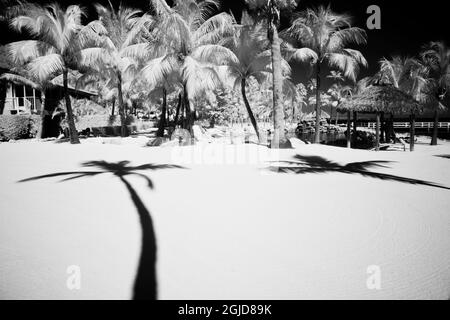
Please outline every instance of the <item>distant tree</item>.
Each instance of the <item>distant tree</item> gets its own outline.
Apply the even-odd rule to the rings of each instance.
[[[125,82],[132,83],[134,74],[138,73],[139,61],[152,53],[149,42],[143,40],[142,33],[146,27],[153,22],[152,18],[139,10],[126,7],[121,4],[117,11],[110,2],[108,7],[97,4],[96,9],[100,19],[90,23],[95,27],[98,46],[84,49],[80,53],[81,56],[80,61],[81,67],[88,68],[89,72],[85,75],[94,78],[105,78],[109,79],[108,87],[114,87],[118,89],[116,94],[121,122],[121,137],[127,136],[126,119],[126,108],[124,100],[124,86]]]
[[[316,88],[316,122],[315,143],[319,143],[320,133],[320,111],[321,69],[325,62],[330,66],[342,71],[344,76],[355,82],[359,70],[359,66],[367,66],[367,61],[359,51],[346,47],[351,44],[366,44],[366,35],[364,30],[356,27],[352,27],[352,18],[345,14],[339,14],[332,11],[330,7],[321,6],[315,9],[307,9],[299,13],[298,17],[293,21],[292,25],[286,32],[288,36],[298,41],[304,46],[316,52],[317,58],[313,63],[315,68]]]
[[[443,42],[431,42],[425,46],[420,55],[424,63],[428,69],[428,78],[430,83],[429,88],[429,93],[434,109],[434,121],[433,132],[431,141],[431,145],[437,145],[438,128],[439,120],[439,109],[443,109],[447,107],[444,104],[450,85],[450,48]]]
[[[68,89],[68,77],[69,69],[77,69],[77,58],[81,49],[90,44],[96,25],[91,23],[84,27],[81,22],[85,12],[78,6],[71,5],[64,10],[59,4],[55,3],[42,6],[28,3],[22,6],[15,17],[10,21],[10,26],[17,31],[25,31],[34,39],[14,42],[7,45],[9,53],[15,64],[25,65],[31,76],[42,82],[51,80],[62,74],[65,100],[71,143],[80,143],[75,125]]]

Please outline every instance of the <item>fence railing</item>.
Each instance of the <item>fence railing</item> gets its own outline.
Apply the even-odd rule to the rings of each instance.
[[[434,124],[433,122],[415,122],[415,128],[418,129],[429,129],[431,130],[433,128]],[[408,122],[394,122],[394,125],[393,125],[395,129],[410,128],[410,123]],[[438,128],[450,130],[450,122],[439,122],[438,124]],[[362,127],[366,127],[370,129],[375,129],[376,127],[376,122],[369,122],[365,124],[361,124]]]

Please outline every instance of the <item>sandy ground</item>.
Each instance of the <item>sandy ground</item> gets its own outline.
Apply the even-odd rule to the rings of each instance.
[[[383,160],[386,167],[372,167],[369,171],[429,181],[450,187],[450,159],[435,155],[450,155],[450,144],[442,142],[437,148],[419,144],[416,152],[375,152],[343,149],[318,145],[305,145],[293,150],[284,150],[277,154],[255,145],[240,146],[240,154],[235,146],[164,148],[143,148],[137,143],[128,145],[100,144],[98,140],[89,140],[80,145],[28,142],[0,143],[0,299],[130,299],[139,258],[141,232],[135,208],[123,183],[111,173],[61,182],[62,177],[17,183],[22,179],[49,173],[95,169],[81,168],[80,163],[95,160],[114,162],[129,160],[132,165],[182,163],[187,169],[168,169],[142,172],[152,179],[155,190],[150,190],[142,177],[127,177],[153,217],[158,247],[157,274],[159,299],[450,299],[450,190],[377,178],[338,170],[330,171],[319,170],[303,174],[270,173],[260,169],[276,156],[286,160],[297,154],[319,156],[342,165],[352,162]],[[67,287],[67,268],[74,265],[81,269],[81,288],[72,290]],[[368,266],[377,266],[380,289],[368,289]],[[220,165],[217,160],[231,154],[239,154],[236,159]]]

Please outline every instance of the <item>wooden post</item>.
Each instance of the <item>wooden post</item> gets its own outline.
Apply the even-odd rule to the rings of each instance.
[[[410,116],[410,151],[412,152],[414,151],[414,147],[415,131],[415,115],[413,112]]]
[[[351,148],[351,112],[349,109],[347,112],[347,148]]]
[[[380,145],[380,113],[378,112],[376,112],[376,151],[379,151]]]

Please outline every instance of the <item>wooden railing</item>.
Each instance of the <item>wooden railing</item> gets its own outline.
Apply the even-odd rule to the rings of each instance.
[[[415,122],[415,128],[418,129],[430,129],[430,131],[433,127],[433,122]],[[407,128],[405,129],[410,128],[410,123],[408,122],[394,122],[394,128],[396,129]],[[373,122],[367,122],[369,123],[364,123],[360,124],[360,126],[369,128],[370,129],[375,129],[377,123]],[[439,127],[437,128],[450,130],[450,122],[439,122],[438,126]]]

